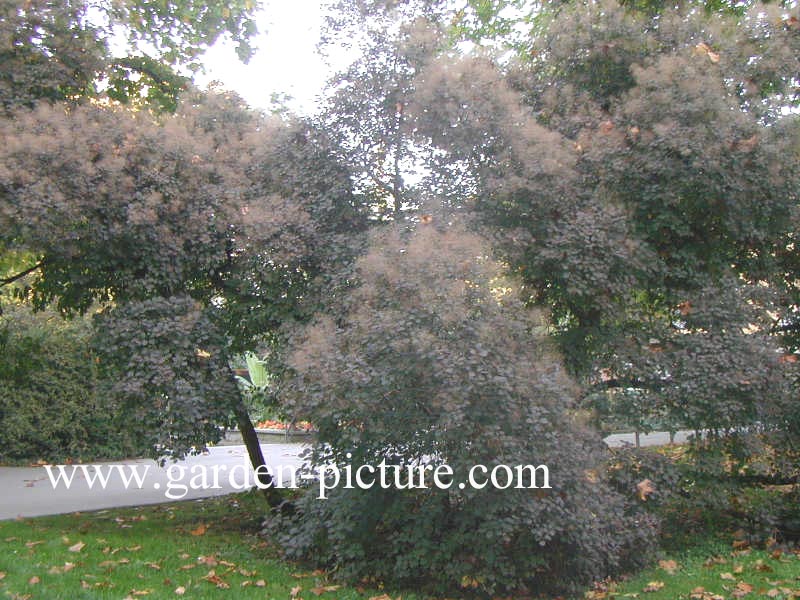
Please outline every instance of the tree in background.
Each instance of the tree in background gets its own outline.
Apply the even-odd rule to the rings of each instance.
[[[313,303],[309,283],[331,263],[340,260],[359,221],[351,196],[348,175],[328,156],[325,138],[303,123],[264,119],[245,109],[237,98],[222,93],[193,97],[178,114],[156,121],[149,113],[91,106],[69,108],[45,105],[0,122],[5,143],[0,158],[0,219],[4,244],[39,257],[22,293],[37,309],[52,305],[68,316],[102,306],[98,339],[102,367],[119,376],[114,390],[136,418],[131,420],[159,454],[179,455],[219,438],[219,428],[233,412],[255,465],[263,464],[260,447],[229,366],[230,354],[248,349],[280,323],[302,313],[301,303]]]
[[[523,282],[530,303],[545,307],[570,371],[592,390],[613,386],[646,399],[644,408],[668,427],[682,426],[731,434],[739,426],[765,428],[774,433],[798,430],[790,407],[792,360],[781,360],[781,341],[775,330],[793,331],[795,274],[791,270],[799,177],[797,156],[798,120],[794,110],[799,57],[797,18],[785,9],[756,7],[744,13],[670,9],[657,14],[607,2],[566,4],[555,7],[515,60],[504,64],[476,51],[459,58],[443,37],[439,43],[424,42],[435,54],[422,61],[409,85],[405,121],[429,180],[438,182],[427,192],[453,199],[480,217],[503,260]],[[361,3],[368,15],[386,7]]]
[[[21,106],[31,106],[40,100],[79,102],[88,98],[106,98],[126,104],[142,104],[161,110],[175,110],[179,93],[190,83],[185,71],[200,69],[199,56],[222,35],[237,43],[237,53],[245,62],[252,54],[251,40],[257,32],[253,17],[257,4],[249,0],[229,2],[196,2],[192,0],[158,3],[134,0],[102,2],[31,0],[23,3],[5,0],[0,5],[0,58],[4,66],[0,79],[0,105],[5,111]]]

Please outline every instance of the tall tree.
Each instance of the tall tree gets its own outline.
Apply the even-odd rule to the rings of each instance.
[[[786,50],[799,42],[786,14],[754,11],[742,18],[694,13],[671,12],[651,21],[611,2],[567,7],[534,44],[534,56],[507,74],[483,59],[436,62],[414,82],[417,93],[413,114],[456,164],[468,165],[476,190],[473,206],[497,232],[498,249],[527,284],[532,302],[547,306],[571,369],[587,382],[649,390],[653,411],[666,409],[683,425],[729,430],[738,424],[766,424],[784,431],[787,417],[786,365],[780,367],[770,328],[796,312],[778,293],[785,276],[775,248],[791,245],[798,186],[796,113],[787,110],[794,92],[797,54]],[[690,365],[711,360],[699,371]]]
[[[257,32],[253,16],[258,4],[250,0],[230,2],[195,2],[191,0],[157,3],[134,0],[103,2],[32,0],[23,3],[12,0],[0,2],[0,57],[4,66],[0,78],[0,107],[7,110],[19,106],[30,106],[40,100],[76,102],[90,97],[106,97],[122,103],[142,103],[160,110],[175,110],[178,96],[189,81],[185,71],[200,69],[199,56],[222,35],[238,43],[237,52],[245,62],[252,54],[251,40]]]
[[[796,273],[791,271],[800,172],[797,167],[798,119],[795,109],[800,36],[792,9],[756,6],[746,12],[684,8],[649,10],[608,1],[555,5],[513,62],[493,60],[491,53],[471,51],[461,59],[443,42],[426,43],[437,55],[423,60],[410,83],[405,119],[418,160],[424,161],[428,193],[454,199],[454,204],[474,211],[491,231],[496,250],[525,284],[531,303],[547,308],[570,371],[584,383],[601,390],[613,385],[646,393],[646,409],[684,426],[730,430],[736,422],[786,431],[790,362],[779,363],[779,344],[773,330],[794,331]],[[379,2],[358,4],[366,13],[401,14]],[[695,359],[707,365],[699,370],[691,366]]]
[[[218,437],[220,424],[233,412],[243,434],[255,467],[265,462],[228,364],[231,353],[245,349],[286,319],[302,314],[301,303],[312,303],[308,284],[332,262],[339,261],[360,221],[352,203],[348,174],[331,159],[324,137],[305,124],[263,119],[245,109],[236,97],[225,94],[200,95],[177,114],[157,121],[147,113],[92,106],[71,108],[43,106],[0,121],[4,143],[0,158],[0,217],[2,240],[39,257],[25,292],[37,308],[53,304],[65,314],[87,311],[99,302],[103,306],[99,345],[104,352],[103,365],[120,373],[116,391],[127,402],[158,452],[179,455]]]

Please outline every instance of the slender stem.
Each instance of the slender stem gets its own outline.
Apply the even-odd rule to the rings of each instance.
[[[43,266],[44,262],[45,261],[41,261],[29,268],[21,272],[9,277],[0,279],[0,286],[11,284],[20,279],[37,270]]]
[[[234,380],[237,392],[237,397],[234,407],[234,414],[252,465],[256,474],[256,479],[269,506],[275,508],[281,505],[283,500],[274,485],[274,481],[269,472],[256,431],[243,400],[241,393]],[[235,378],[233,371],[229,365],[228,369],[231,379]]]

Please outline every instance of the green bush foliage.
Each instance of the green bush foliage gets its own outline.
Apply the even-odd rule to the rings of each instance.
[[[298,514],[284,525],[282,539],[290,558],[306,558],[332,568],[345,578],[377,577],[386,581],[444,592],[464,588],[475,594],[575,589],[592,580],[633,567],[646,558],[653,541],[652,521],[606,484],[603,475],[604,447],[597,433],[583,428],[570,416],[576,390],[547,342],[538,313],[522,310],[511,283],[498,278],[499,267],[490,260],[481,238],[461,230],[422,225],[409,239],[395,228],[375,235],[370,251],[356,265],[359,284],[331,315],[322,316],[306,330],[289,362],[296,376],[284,389],[298,416],[313,421],[320,430],[312,458],[315,464],[379,465],[448,464],[454,472],[452,489],[423,489],[346,489],[340,485],[321,501],[316,486],[297,502]],[[473,465],[548,465],[551,489],[536,489],[458,488]]]
[[[95,359],[90,349],[90,327],[86,320],[65,321],[58,315],[47,312],[33,314],[27,306],[5,306],[0,322],[0,462],[42,460],[55,462],[73,459],[120,458],[136,454],[139,449],[134,441],[126,432],[125,423],[120,421],[114,403],[102,391],[103,383],[97,376]]]

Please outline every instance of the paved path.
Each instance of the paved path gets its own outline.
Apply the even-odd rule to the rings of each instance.
[[[69,490],[61,479],[55,488],[45,467],[0,467],[0,520],[117,507],[150,504],[222,495],[252,487],[253,473],[244,446],[220,446],[212,448],[206,453],[161,467],[151,460],[133,460],[110,463],[98,463],[100,472],[108,475],[107,485],[101,490],[98,481],[90,488],[86,477],[94,478],[97,472],[92,465],[83,473],[80,466],[67,466],[65,474],[74,474]],[[290,469],[300,468],[302,462],[298,455],[305,446],[301,444],[261,444],[268,465],[275,472],[281,469],[288,475]],[[665,445],[669,443],[669,433],[657,432],[640,436],[640,446]],[[633,433],[611,435],[604,440],[613,448],[636,443]],[[690,432],[677,432],[675,442],[685,442]],[[207,481],[191,478],[199,477],[200,467],[205,467]],[[130,479],[135,468],[142,478],[141,483]],[[131,483],[127,487],[120,476],[120,468]],[[58,470],[52,469],[52,477],[59,477]],[[214,482],[214,470],[218,476]]]
[[[83,472],[77,466],[69,490],[61,479],[55,490],[45,467],[0,467],[0,520],[126,506],[150,504],[228,494],[252,486],[253,472],[244,446],[220,446],[212,448],[205,454],[189,457],[173,465],[169,463],[162,468],[153,460],[134,460],[99,463],[101,472],[108,475],[107,485],[102,490],[96,479],[91,489]],[[262,448],[268,465],[273,469],[299,467],[302,462],[297,456],[304,446],[300,444],[263,444]],[[197,465],[205,466],[208,477],[207,486],[215,486],[212,469],[216,464],[219,487],[204,489],[191,489],[192,477],[199,473]],[[126,487],[117,468],[111,465],[121,465],[124,469],[123,474],[130,478],[132,473],[131,468],[135,468],[142,477],[142,486],[135,479]],[[91,465],[88,471],[89,478],[94,478],[96,472]],[[72,474],[73,466],[66,466],[66,474]],[[58,477],[58,470],[52,469],[53,476]],[[197,479],[196,484],[205,483]]]

